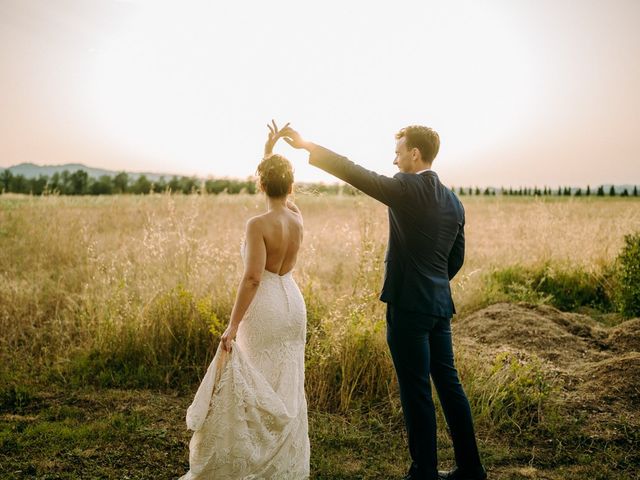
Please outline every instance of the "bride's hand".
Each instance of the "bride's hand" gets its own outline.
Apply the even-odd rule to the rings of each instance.
[[[265,144],[264,152],[265,156],[272,154],[273,148],[277,141],[282,135],[276,124],[272,118],[271,125],[267,124],[269,131],[268,138]],[[283,128],[283,130],[288,127],[289,123],[287,123]]]
[[[230,324],[222,335],[220,340],[222,344],[223,348],[226,352],[231,352],[231,343],[236,337],[238,327]]]

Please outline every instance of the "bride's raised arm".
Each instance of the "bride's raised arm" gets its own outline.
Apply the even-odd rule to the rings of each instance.
[[[267,124],[269,131],[268,138],[265,144],[264,153],[265,158],[273,153],[273,148],[277,142],[278,139],[282,137],[282,130],[286,129],[290,125],[288,123],[281,129],[278,128],[274,120],[272,118],[271,124]]]

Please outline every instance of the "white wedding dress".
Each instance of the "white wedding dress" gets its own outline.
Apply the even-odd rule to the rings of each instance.
[[[282,276],[265,270],[255,296],[240,324],[231,353],[226,353],[220,345],[187,412],[186,420],[188,428],[194,432],[189,445],[190,471],[178,480],[206,479],[211,480],[299,480],[309,478],[310,448],[308,434],[307,406],[304,388],[304,354],[306,335],[306,309],[302,295],[290,272]]]

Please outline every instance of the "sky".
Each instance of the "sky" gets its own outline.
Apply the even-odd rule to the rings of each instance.
[[[392,2],[350,1],[291,1],[0,0],[0,168],[24,162],[47,164],[79,163],[113,170],[144,171],[185,175],[245,178],[253,174],[261,157],[269,120],[291,123],[306,139],[325,146],[378,173],[394,175],[395,132],[406,125],[419,124],[433,127],[441,137],[441,150],[432,167],[446,184],[454,186],[584,185],[640,183],[640,0],[506,0],[462,1],[399,0]],[[333,182],[334,178],[307,163],[308,155],[281,142],[275,150],[293,161],[297,180]]]

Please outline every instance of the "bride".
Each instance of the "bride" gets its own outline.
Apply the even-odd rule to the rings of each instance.
[[[187,427],[194,431],[189,447],[190,471],[179,480],[206,479],[210,480],[305,479],[309,477],[310,448],[308,434],[307,406],[304,388],[304,352],[306,336],[306,309],[302,295],[292,276],[303,235],[302,217],[299,210],[287,197],[292,192],[293,174],[291,164],[282,156],[271,152],[280,135],[276,125],[273,121],[265,148],[265,155],[257,170],[261,189],[267,196],[267,212],[248,220],[242,250],[244,269],[228,327],[222,336],[216,353],[187,412]]]

